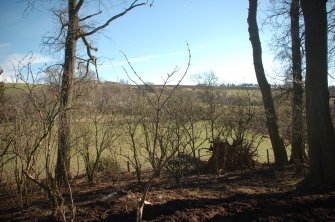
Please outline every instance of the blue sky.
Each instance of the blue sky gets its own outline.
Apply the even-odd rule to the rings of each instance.
[[[227,83],[238,83],[249,82],[256,83],[253,67],[251,45],[248,38],[247,20],[248,0],[156,0],[153,7],[144,6],[136,9],[112,23],[107,29],[91,38],[94,44],[99,50],[96,54],[101,64],[99,68],[101,78],[105,80],[114,81],[127,78],[122,67],[128,67],[120,51],[125,53],[138,73],[146,81],[160,84],[163,77],[178,65],[181,74],[186,67],[188,59],[186,41],[189,44],[192,56],[190,69],[182,84],[193,84],[190,75],[212,71],[220,78],[220,82]],[[8,76],[13,73],[12,64],[29,52],[33,52],[35,57],[35,66],[62,61],[61,53],[52,54],[41,44],[43,35],[48,32],[52,32],[55,28],[52,16],[47,6],[37,5],[37,9],[27,15],[23,15],[25,4],[12,0],[0,1],[0,27],[3,33],[0,37],[0,64]],[[263,41],[263,58],[267,72],[271,77],[272,71],[272,57],[267,47],[270,37],[261,32],[261,37]],[[107,12],[106,16],[112,15],[119,8],[115,8]],[[259,9],[262,16],[266,6],[261,4]],[[104,17],[95,21],[99,24],[103,23]]]

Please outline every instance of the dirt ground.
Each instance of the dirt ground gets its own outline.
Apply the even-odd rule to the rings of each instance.
[[[147,200],[150,204],[146,205],[144,209],[144,221],[183,221],[187,222],[204,221],[335,221],[335,190],[308,192],[297,191],[294,186],[302,177],[296,175],[293,167],[287,167],[283,169],[276,169],[271,166],[260,166],[255,170],[251,170],[242,175],[238,172],[217,176],[212,175],[192,176],[185,177],[182,182],[178,184],[171,178],[163,177],[154,181],[151,187]],[[140,194],[140,189],[136,182],[134,175],[124,172],[116,183],[107,175],[100,175],[97,183],[93,184],[86,183],[84,177],[76,178],[73,187],[73,195],[77,211],[77,221],[135,221],[136,215],[136,204]],[[37,191],[32,205],[21,210],[18,206],[15,190],[7,185],[2,184],[0,188],[0,221],[51,221],[48,203],[42,191]],[[69,196],[65,196],[68,201]]]

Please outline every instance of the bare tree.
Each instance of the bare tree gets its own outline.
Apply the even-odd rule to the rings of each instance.
[[[116,122],[113,117],[107,117],[107,110],[103,113],[98,114],[96,111],[96,107],[90,107],[86,107],[88,112],[91,113],[85,118],[87,119],[84,124],[79,124],[79,131],[81,131],[79,146],[77,149],[80,154],[83,157],[86,171],[86,175],[89,182],[94,182],[96,173],[100,168],[104,168],[103,167],[101,162],[104,156],[106,160],[110,159],[107,153],[112,147],[115,142],[119,138],[120,134],[117,127]]]
[[[335,141],[334,128],[331,119],[329,103],[328,78],[327,35],[327,19],[326,0],[301,0],[301,5],[303,12],[305,28],[306,67],[306,103],[307,125],[309,153],[310,165],[309,172],[302,184],[307,188],[313,188],[332,185],[335,185]]]
[[[206,139],[211,143],[216,140],[220,139],[225,132],[224,126],[222,120],[222,118],[224,115],[222,92],[219,89],[218,82],[218,78],[214,73],[210,71],[210,72],[195,75],[193,78],[198,84],[197,85],[201,91],[200,94],[201,100],[203,107],[203,111],[202,120],[204,120],[205,124]],[[216,173],[219,174],[219,157],[215,156]],[[214,148],[217,149],[217,147]],[[217,150],[214,151],[217,152]]]
[[[130,6],[125,9],[121,12],[111,17],[101,25],[95,26],[90,26],[88,22],[94,17],[100,15],[103,11],[98,11],[95,13],[80,17],[81,10],[85,4],[89,4],[89,1],[81,0],[68,0],[66,10],[54,11],[61,25],[59,33],[56,37],[50,37],[45,39],[45,44],[50,45],[54,45],[60,42],[62,43],[61,38],[65,36],[65,40],[63,43],[65,48],[63,70],[61,85],[60,108],[61,112],[59,118],[59,135],[57,163],[55,172],[58,184],[66,184],[66,172],[70,173],[70,162],[71,114],[70,110],[73,102],[73,86],[76,62],[85,63],[87,67],[87,72],[89,69],[89,64],[95,65],[98,81],[99,77],[97,71],[97,58],[91,53],[97,50],[88,39],[88,37],[94,35],[108,26],[115,20],[123,16],[135,8],[145,5],[146,1],[141,3],[136,0],[131,3]],[[81,40],[86,49],[87,58],[78,58],[77,51],[77,46],[78,40]]]
[[[9,119],[10,119],[10,113],[8,109],[8,107],[6,107],[6,101],[8,96],[5,95],[6,88],[5,81],[0,81],[0,123],[5,122]],[[1,66],[0,69],[0,78],[3,73],[3,70]]]
[[[335,70],[331,67],[334,67],[335,63],[334,61],[335,53],[335,8],[335,2],[333,1],[327,1],[327,15],[328,35],[328,62],[329,70],[328,70],[330,79],[334,79],[335,77]]]
[[[20,201],[22,206],[24,196],[28,204],[28,196],[33,194],[28,190],[31,184],[38,186],[46,192],[52,212],[54,216],[60,216],[64,221],[66,220],[64,204],[64,199],[56,182],[52,172],[53,168],[53,163],[52,158],[54,151],[54,141],[56,128],[55,123],[59,113],[59,94],[50,94],[50,89],[51,85],[45,85],[43,86],[39,84],[39,77],[41,73],[33,73],[30,59],[26,64],[19,63],[16,69],[17,78],[22,82],[20,86],[16,88],[20,102],[16,102],[15,109],[16,116],[11,126],[13,129],[13,139],[12,148],[16,156],[14,163],[15,167],[14,173],[17,184]],[[72,210],[72,218],[74,218],[74,208],[71,189],[70,185],[68,184],[69,191],[72,202],[70,206]],[[48,75],[48,69],[41,72]],[[41,176],[44,171],[46,176]],[[33,57],[27,58],[32,59]]]
[[[222,129],[220,130],[219,118],[223,115],[221,107],[220,98],[220,92],[218,89],[218,78],[214,73],[210,71],[210,72],[199,74],[192,76],[194,80],[198,83],[197,85],[201,90],[201,94],[200,94],[202,102],[204,105],[204,113],[203,117],[205,121],[208,125],[206,128],[209,132],[206,133],[208,139],[212,141],[218,137],[223,133]]]
[[[252,103],[251,99],[255,97],[255,94],[246,89],[244,91],[230,98],[230,103],[227,108],[226,114],[223,118],[226,132],[224,139],[226,143],[226,151],[225,149],[226,156],[222,157],[225,166],[224,171],[240,169],[243,173],[245,169],[254,168],[255,166],[255,160],[258,155],[258,148],[264,140],[265,136],[258,130],[264,121],[258,120],[256,115],[259,111]]]
[[[248,25],[249,23],[249,38],[251,42],[253,50],[253,54],[254,66],[257,79],[259,85],[261,90],[265,112],[267,120],[268,129],[274,153],[275,159],[275,164],[279,166],[285,165],[288,163],[287,154],[285,149],[283,140],[280,136],[277,121],[277,116],[273,101],[272,95],[271,88],[266,78],[262,60],[262,51],[257,22],[256,18],[257,14],[257,8],[258,0],[249,0]]]
[[[75,72],[77,64],[85,64],[87,72],[90,70],[89,67],[94,66],[98,81],[99,81],[97,58],[92,53],[98,50],[89,39],[90,36],[100,32],[110,25],[115,20],[125,15],[134,9],[141,6],[148,4],[148,1],[133,0],[129,6],[124,8],[118,13],[108,19],[103,23],[97,26],[93,19],[103,15],[102,11],[99,6],[103,5],[101,1],[73,0],[68,0],[64,5],[63,2],[59,2],[60,8],[51,10],[56,17],[60,26],[58,31],[44,37],[44,45],[48,46],[51,51],[52,47],[58,51],[64,50],[64,61],[62,65],[62,69],[60,93],[60,112],[58,120],[59,121],[58,144],[58,152],[55,172],[58,185],[66,185],[68,178],[64,177],[67,173],[70,177],[70,161],[71,139],[71,111],[74,99],[73,97]],[[27,0],[27,7],[24,13],[28,13],[35,8],[35,4],[37,0]],[[87,52],[82,56],[78,53],[77,46],[80,42]],[[85,15],[84,8],[96,9],[94,13]],[[153,2],[150,3],[151,6]]]
[[[188,146],[189,140],[187,133],[186,127],[187,123],[187,119],[186,119],[183,111],[185,107],[185,99],[180,96],[180,91],[183,89],[177,89],[174,95],[170,99],[167,103],[165,115],[166,115],[165,120],[169,134],[168,139],[170,146],[174,147],[177,150],[172,160],[169,161],[166,167],[170,174],[175,178],[178,183],[186,172],[187,165],[191,163],[187,163],[191,156],[186,148]]]
[[[270,9],[270,13],[267,17],[267,21],[269,21],[270,25],[274,30],[273,39],[271,43],[272,47],[276,54],[276,58],[281,64],[281,71],[284,72],[285,80],[285,89],[283,95],[288,96],[292,94],[291,105],[291,111],[288,115],[292,115],[290,127],[289,137],[288,137],[292,147],[290,161],[296,164],[299,170],[301,163],[308,161],[305,151],[305,137],[304,130],[305,126],[304,115],[303,94],[304,82],[303,76],[304,58],[304,53],[305,51],[303,47],[304,37],[304,29],[302,19],[302,15],[299,0],[287,0],[275,1],[271,0]],[[284,131],[282,127],[280,131]],[[278,110],[279,115],[281,114]]]
[[[145,114],[147,110],[147,104],[145,100],[142,95],[135,93],[134,95],[130,94],[128,99],[124,102],[120,108],[123,116],[123,120],[121,126],[123,133],[123,137],[130,148],[130,152],[125,153],[122,150],[120,154],[126,158],[134,168],[136,173],[137,181],[140,185],[142,182],[142,168],[144,164],[144,145],[143,136],[138,132],[141,132],[141,124],[144,120],[146,115]]]
[[[304,130],[303,107],[303,89],[302,66],[301,39],[300,32],[300,7],[299,0],[292,0],[291,4],[290,13],[291,28],[292,54],[293,89],[292,112],[292,148],[291,161],[299,165],[302,163],[306,162],[305,146],[304,139],[304,135],[303,128]]]
[[[2,182],[3,178],[4,166],[8,163],[13,159],[15,158],[15,154],[14,156],[10,149],[10,148],[14,140],[11,129],[3,123],[6,123],[7,119],[7,114],[5,110],[6,103],[5,88],[5,84],[1,80],[0,85],[0,124],[2,131],[1,129],[0,136],[0,183]],[[3,70],[0,66],[0,76],[3,72]]]
[[[181,165],[181,169],[183,167],[182,163],[191,169],[185,169],[188,170],[195,170],[199,176],[202,165],[200,159],[200,148],[209,140],[204,133],[206,130],[206,122],[202,120],[203,114],[202,103],[194,92],[188,92],[181,88],[174,96],[173,100],[170,101],[171,113],[174,113],[175,121],[179,123],[183,129],[182,128],[181,132],[186,135],[183,135],[186,145],[187,145],[183,151],[177,158],[177,166],[177,168],[180,161]],[[182,169],[181,173],[184,173]]]
[[[145,147],[149,155],[149,160],[153,168],[153,172],[147,182],[141,197],[138,203],[137,214],[137,222],[142,222],[143,211],[146,197],[153,179],[159,176],[160,172],[166,165],[170,159],[174,156],[178,149],[173,138],[169,138],[170,134],[169,127],[167,127],[162,120],[163,111],[167,103],[188,72],[190,66],[191,56],[189,46],[187,43],[188,55],[188,62],[185,70],[175,86],[173,86],[171,90],[167,90],[168,84],[171,80],[178,72],[178,66],[172,72],[167,74],[161,87],[155,88],[149,85],[145,82],[143,80],[133,67],[125,54],[124,55],[132,72],[138,79],[148,90],[147,94],[145,94],[150,107],[153,111],[153,118],[147,120],[150,123],[142,122],[142,127],[145,140]],[[135,84],[139,84],[131,78],[125,68],[124,69],[129,79]],[[152,127],[147,128],[148,124]]]

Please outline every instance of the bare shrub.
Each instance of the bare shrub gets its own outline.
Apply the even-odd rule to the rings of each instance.
[[[225,127],[224,133],[222,134],[222,138],[218,137],[211,141],[210,151],[212,151],[212,155],[208,162],[208,168],[210,172],[216,172],[219,170],[223,170],[224,172],[238,170],[244,171],[246,169],[255,167],[255,159],[257,156],[257,150],[259,146],[264,139],[264,135],[255,130],[259,124],[258,119],[255,119],[255,114],[259,112],[258,107],[252,106],[251,101],[252,93],[247,90],[245,96],[241,91],[239,95],[235,95],[233,105],[227,106],[226,108],[225,115],[222,120]]]
[[[105,156],[101,158],[97,166],[97,172],[100,172],[106,174],[110,177],[111,177],[114,182],[117,180],[122,169],[120,163],[117,158],[116,156]]]
[[[61,192],[55,181],[53,172],[53,156],[55,152],[56,129],[55,122],[59,114],[58,103],[58,94],[50,94],[50,86],[39,84],[41,73],[34,73],[31,66],[32,64],[33,55],[29,54],[23,60],[19,62],[16,68],[16,74],[21,83],[13,85],[13,92],[15,95],[15,102],[12,102],[15,116],[11,122],[6,124],[10,130],[13,140],[10,144],[10,149],[15,156],[13,160],[13,172],[16,183],[18,196],[20,207],[28,206],[32,200],[37,187],[46,192],[52,214],[58,218],[66,219],[65,215],[66,213],[65,202]],[[71,198],[71,203],[70,207],[74,213],[74,208],[70,184],[67,184]],[[48,70],[42,70],[43,75],[48,74]]]
[[[142,128],[141,129],[141,124],[145,117],[146,109],[147,105],[146,101],[144,97],[135,93],[129,95],[129,99],[124,102],[120,108],[122,115],[122,121],[121,128],[123,133],[122,138],[125,144],[131,149],[126,151],[121,150],[120,154],[128,160],[130,165],[135,169],[136,176],[138,184],[142,184],[142,169],[145,159],[143,155],[145,151],[144,149],[145,141],[140,133]]]
[[[187,175],[190,175],[198,172],[198,170],[201,170],[203,165],[202,161],[198,158],[194,158],[193,155],[180,153],[180,154],[168,161],[165,167],[169,175],[170,175],[175,179],[178,184],[184,176]]]
[[[255,159],[257,156],[257,148],[249,141],[236,140],[231,143],[225,140],[217,139],[213,141],[209,150],[212,152],[212,155],[208,161],[207,170],[212,173],[216,172],[216,159],[218,159],[218,167],[221,172],[229,172],[239,170],[243,173],[247,169],[254,168],[256,163]]]
[[[144,93],[146,97],[150,107],[154,114],[151,119],[148,119],[148,124],[142,120],[142,127],[145,138],[145,148],[149,155],[149,160],[153,168],[153,172],[147,183],[142,195],[142,197],[138,203],[137,214],[137,221],[142,222],[143,210],[146,197],[151,183],[153,179],[159,176],[161,170],[174,155],[178,149],[178,139],[177,142],[177,147],[175,147],[175,140],[169,137],[171,131],[168,124],[164,123],[162,116],[167,103],[189,70],[191,57],[189,46],[187,43],[188,55],[188,62],[186,68],[181,77],[178,81],[177,84],[172,87],[171,90],[167,90],[167,86],[178,71],[178,67],[177,67],[163,79],[163,84],[161,87],[157,88],[152,87],[145,83],[135,70],[125,55],[124,55],[130,68],[139,81],[149,89],[150,95],[148,92]],[[124,70],[127,74],[129,78],[134,84],[138,85],[138,83],[130,78],[126,69],[124,67]]]

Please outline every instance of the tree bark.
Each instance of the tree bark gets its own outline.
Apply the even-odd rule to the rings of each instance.
[[[326,0],[301,0],[301,5],[303,13],[305,25],[306,70],[306,104],[307,126],[310,165],[309,172],[302,184],[306,188],[312,188],[335,185],[335,141],[334,128],[331,119],[329,103],[328,78],[327,43],[327,21]]]
[[[274,153],[275,160],[275,164],[279,166],[285,165],[288,163],[287,154],[284,145],[283,140],[280,135],[277,122],[277,116],[273,101],[272,95],[271,88],[266,78],[262,61],[262,51],[257,22],[256,15],[257,17],[257,0],[249,0],[248,24],[249,38],[251,42],[253,50],[253,55],[254,67],[257,79],[262,95],[263,102],[266,116],[268,129]]]
[[[299,0],[292,0],[291,5],[290,11],[291,27],[292,55],[292,63],[293,85],[292,112],[292,130],[291,139],[292,147],[291,158],[291,162],[296,164],[300,164],[306,161],[306,158],[304,142],[304,136],[303,103],[303,87],[301,61],[301,53],[300,26],[299,19],[300,15],[299,11],[300,7]]]
[[[73,0],[68,0],[68,23],[62,24],[62,25],[67,27],[67,31],[65,45],[65,55],[61,87],[60,104],[59,129],[58,136],[58,151],[55,175],[58,185],[68,185],[67,176],[70,176],[70,170],[71,126],[71,112],[73,88],[73,83],[75,74],[76,54],[77,40],[81,38],[86,48],[88,58],[86,61],[88,70],[90,62],[96,66],[96,58],[90,52],[98,50],[88,43],[87,37],[94,34],[108,26],[113,21],[123,16],[135,8],[141,6],[148,4],[146,3],[137,3],[139,0],[133,0],[132,4],[121,12],[111,17],[103,24],[94,28],[86,33],[80,26],[79,22],[91,18],[101,13],[89,15],[79,20],[78,12],[84,3],[84,0]]]
[[[58,137],[58,151],[56,167],[55,172],[56,180],[58,185],[67,185],[67,176],[70,176],[70,167],[71,127],[71,111],[73,88],[73,81],[75,73],[76,51],[77,40],[78,40],[77,34],[79,31],[79,22],[78,13],[76,10],[76,0],[68,0],[68,15],[69,19],[68,23],[68,27],[65,45],[65,49],[64,68],[62,76],[60,104],[59,128]]]

